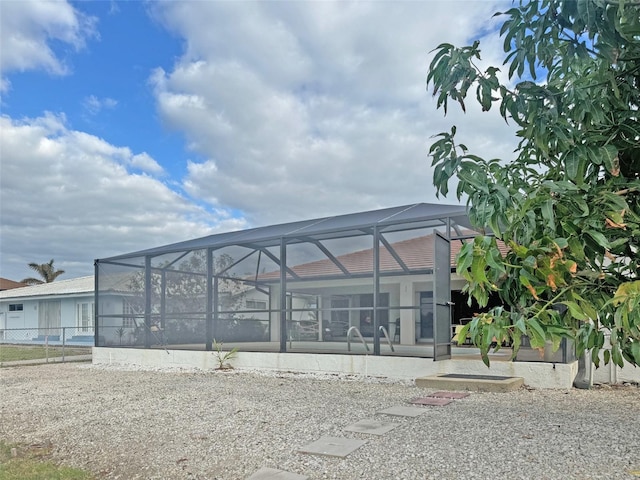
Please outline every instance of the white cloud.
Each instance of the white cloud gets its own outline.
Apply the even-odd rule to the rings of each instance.
[[[52,41],[59,41],[77,50],[83,47],[87,37],[95,35],[95,18],[83,15],[66,1],[52,1],[23,0],[0,2],[0,71],[0,91],[7,91],[10,84],[6,76],[9,72],[37,69],[43,69],[53,74],[61,75],[68,73],[68,68],[63,59],[59,58],[51,47]]]
[[[245,225],[242,219],[233,219],[224,211],[212,214],[194,205],[159,181],[147,175],[131,173],[131,167],[153,170],[157,164],[146,153],[132,154],[128,148],[117,147],[89,134],[72,130],[66,126],[64,117],[48,114],[40,118],[18,121],[5,116],[0,117],[0,148],[2,152],[2,174],[0,180],[0,198],[2,225],[2,250],[0,270],[2,277],[18,279],[28,276],[27,262],[40,263],[54,258],[58,267],[66,270],[65,278],[92,273],[93,259],[183,240],[216,232],[239,228]]]
[[[96,115],[104,109],[112,109],[116,107],[118,103],[117,101],[113,99],[108,97],[104,98],[99,98],[94,95],[90,95],[84,99],[83,104],[84,107],[87,112],[92,115]]]
[[[143,171],[155,174],[159,174],[164,172],[163,168],[151,157],[145,152],[134,155],[130,157],[129,164],[133,167]]]
[[[508,156],[515,146],[513,131],[496,115],[481,114],[480,109],[470,105],[466,116],[453,107],[445,119],[424,87],[431,50],[444,41],[464,45],[493,28],[492,12],[510,7],[508,2],[160,2],[147,5],[156,19],[185,41],[184,55],[170,68],[156,68],[150,79],[160,119],[169,127],[183,134],[196,159],[187,163],[185,179],[168,179],[165,171],[152,156],[69,127],[64,115],[43,114],[40,118],[21,120],[0,116],[2,254],[0,260],[1,276],[17,279],[29,275],[25,264],[55,259],[58,267],[67,270],[66,278],[91,273],[92,260],[221,231],[423,201],[436,201],[427,151],[432,135],[458,125],[459,139],[485,157]],[[9,88],[7,72],[40,68],[63,75],[68,68],[49,46],[55,40],[80,49],[88,35],[94,34],[94,20],[82,16],[66,2],[1,2],[0,92]],[[90,95],[83,100],[86,113],[95,114],[118,105],[116,100]],[[500,42],[492,37],[483,52],[486,62],[501,63]],[[15,50],[7,52],[5,38],[16,34]]]
[[[430,51],[443,41],[463,45],[493,29],[492,13],[509,6],[509,2],[442,2],[168,2],[155,5],[155,15],[173,32],[185,38],[187,47],[183,56],[171,71],[157,70],[151,78],[161,118],[170,127],[185,133],[189,147],[207,161],[189,163],[185,189],[193,196],[222,208],[232,206],[246,212],[252,222],[259,224],[424,201],[436,201],[427,151],[431,136],[457,123],[461,141],[486,157],[507,156],[514,148],[513,130],[496,115],[485,115],[472,105],[464,117],[453,107],[446,119],[424,88]],[[501,63],[500,42],[491,39],[484,57]]]

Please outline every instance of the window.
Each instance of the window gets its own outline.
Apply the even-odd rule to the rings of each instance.
[[[247,309],[265,310],[267,307],[267,301],[248,300],[247,299],[246,304]]]
[[[81,332],[86,333],[92,332],[93,330],[94,302],[88,302],[86,303],[81,303],[77,304],[77,316],[76,323],[77,327]]]
[[[125,317],[124,319],[123,317],[122,327],[125,328],[136,328],[135,319],[130,317]]]
[[[59,336],[61,333],[61,300],[42,300],[38,302],[38,321],[39,335],[48,335],[51,340],[51,336]]]
[[[9,311],[23,311],[23,304],[9,304]]]
[[[131,303],[127,299],[123,299],[123,318],[122,327],[127,328],[135,328],[136,324],[135,315],[139,312],[137,307]]]

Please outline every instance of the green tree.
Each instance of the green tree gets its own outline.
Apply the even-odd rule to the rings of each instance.
[[[206,250],[195,250],[184,256],[177,263],[169,261],[152,267],[150,291],[146,293],[145,284],[145,273],[142,269],[129,279],[128,289],[133,295],[125,298],[129,312],[139,316],[144,314],[147,294],[151,296],[151,311],[152,321],[160,321],[163,327],[171,332],[172,341],[194,342],[204,338],[204,322],[198,320],[206,314],[207,290],[207,267]],[[243,309],[246,287],[245,282],[231,271],[236,262],[229,254],[213,255],[213,268],[216,278],[219,319],[218,334],[223,336],[236,327],[239,320],[245,317],[242,313],[236,313]],[[144,325],[138,325],[137,335],[140,342],[146,330]],[[164,293],[166,319],[161,319],[161,299]]]
[[[28,266],[39,274],[40,278],[35,278],[31,277],[21,280],[21,283],[24,283],[28,285],[36,285],[46,283],[50,283],[54,281],[57,277],[65,273],[65,271],[60,269],[55,269],[54,265],[54,261],[52,258],[50,262],[42,264],[33,263],[29,263]]]
[[[484,112],[496,108],[505,121],[515,124],[519,143],[512,159],[485,159],[469,152],[466,146],[455,142],[456,129],[438,135],[429,150],[434,166],[434,182],[438,195],[447,195],[450,180],[457,180],[457,199],[467,197],[471,221],[484,233],[491,231],[510,248],[503,256],[494,237],[481,235],[464,246],[458,259],[457,271],[467,280],[466,291],[485,307],[489,293],[497,292],[505,305],[476,316],[467,328],[487,364],[493,338],[512,343],[516,352],[525,333],[534,348],[541,348],[550,340],[556,348],[563,337],[574,338],[579,354],[590,348],[595,365],[605,342],[605,333],[610,333],[611,348],[603,352],[605,362],[640,364],[640,15],[640,2],[620,0],[522,1],[502,15],[505,19],[501,29],[509,81],[501,84],[498,67],[479,68],[480,42],[459,49],[446,43],[439,46],[428,70],[427,84],[446,113],[450,99],[464,110],[468,95],[472,93]]]
[[[153,269],[151,273],[151,289],[152,303],[155,309],[152,313],[157,314],[163,287],[161,271],[164,271],[166,278],[164,285],[167,305],[167,313],[171,314],[186,313],[204,313],[206,309],[206,293],[207,289],[206,272],[206,250],[196,250],[180,261],[177,266],[168,262]],[[219,310],[233,318],[243,317],[233,312],[240,310],[243,304],[245,286],[243,281],[234,274],[228,272],[236,262],[229,254],[213,255],[213,267],[218,279]],[[133,292],[142,293],[128,300],[129,304],[136,313],[144,312],[145,273],[141,271],[129,280],[129,289]]]

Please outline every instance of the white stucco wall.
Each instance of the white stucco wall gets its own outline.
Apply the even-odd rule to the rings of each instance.
[[[591,365],[590,376],[594,384],[600,383],[611,384],[625,382],[636,382],[640,383],[640,368],[633,366],[625,360],[623,360],[623,367],[620,367],[611,362],[605,366],[604,361],[604,350],[600,352],[600,367],[595,369],[595,366]],[[611,347],[609,339],[609,335],[605,335],[605,340],[604,349],[610,349]]]
[[[239,352],[230,363],[237,369],[255,370],[288,371],[306,373],[325,373],[380,377],[402,380],[414,380],[420,377],[448,373],[456,373],[523,377],[526,385],[541,389],[570,389],[577,372],[577,362],[562,364],[495,361],[489,370],[480,360],[456,359],[435,362],[431,359],[424,358],[390,357],[363,355],[348,355],[246,352]],[[199,368],[205,370],[215,369],[218,365],[214,352],[152,349],[99,348],[93,347],[93,364],[134,365],[152,368],[156,367]]]
[[[45,297],[10,299],[0,301],[0,312],[5,314],[5,324],[4,328],[9,329],[39,328],[39,307],[40,301],[60,301],[60,327],[77,327],[77,321],[76,316],[77,309],[77,305],[81,303],[92,303],[94,298],[92,293],[75,296],[70,296],[65,298]],[[9,304],[23,304],[23,311],[9,311]]]

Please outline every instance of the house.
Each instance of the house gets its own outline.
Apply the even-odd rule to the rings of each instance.
[[[461,290],[465,281],[455,273],[455,257],[463,242],[475,236],[464,206],[420,203],[412,205],[302,221],[219,234],[96,260],[96,347],[93,352],[94,363],[117,362],[157,365],[213,367],[216,341],[238,349],[237,367],[344,373],[410,378],[431,373],[488,374],[475,349],[452,343],[456,324],[466,322],[478,308],[469,307]],[[531,387],[570,388],[577,373],[577,361],[570,345],[565,344],[560,351],[539,356],[535,350],[512,362],[508,348],[493,354],[491,371],[493,375],[522,376]]]
[[[20,282],[18,282],[0,277],[0,291],[24,287],[28,285]]]
[[[349,351],[345,341],[354,327],[362,337],[369,337],[376,355],[381,355],[380,338],[398,337],[399,346],[427,346],[403,350],[409,355],[449,357],[451,353],[451,280],[455,283],[453,290],[458,292],[463,284],[459,277],[452,277],[452,260],[461,242],[470,235],[466,207],[437,204],[416,204],[407,206],[290,223],[216,235],[96,261],[98,314],[95,325],[106,342],[126,321],[148,328],[158,323],[173,346],[184,349],[211,348],[213,340],[227,337],[229,325],[247,332],[245,339],[240,331],[233,339],[250,343],[243,348],[286,350],[296,348],[291,342],[292,332],[313,320],[317,329],[316,345],[305,345],[306,349]],[[108,308],[106,298],[115,294],[127,296],[133,308],[124,314]],[[239,292],[253,292],[251,302],[236,302]],[[150,347],[154,339],[146,332],[144,345]],[[264,337],[258,341],[256,331],[264,327]]]
[[[45,339],[50,342],[80,342],[84,344],[93,344],[94,338],[94,275],[78,278],[0,291],[0,341],[41,342]]]
[[[467,299],[461,292],[464,282],[455,272],[455,257],[463,243],[474,236],[464,206],[420,203],[412,205],[263,227],[243,231],[224,233],[109,258],[96,260],[97,314],[98,346],[152,347],[158,343],[151,331],[152,325],[163,332],[163,342],[175,349],[190,350],[211,350],[214,341],[242,343],[242,350],[289,352],[295,351],[353,353],[370,349],[376,355],[398,355],[445,359],[452,355],[452,324],[467,321],[477,309],[467,306]],[[108,299],[116,294],[126,298],[127,310],[115,309]],[[122,326],[131,331],[127,338],[123,338]]]

